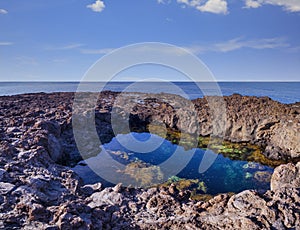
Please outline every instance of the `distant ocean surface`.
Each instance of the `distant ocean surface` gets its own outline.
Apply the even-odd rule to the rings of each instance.
[[[219,82],[218,85],[220,88],[222,95],[226,96],[235,93],[251,96],[267,96],[277,101],[284,103],[294,103],[300,101],[300,82]],[[43,92],[47,93],[54,92],[75,92],[80,82],[0,82],[0,96],[7,95],[13,95],[27,93],[34,93]],[[159,82],[141,82],[137,83],[129,82],[110,82],[106,84],[104,83],[91,83],[83,83],[84,87],[88,91],[99,92],[99,88],[104,87],[105,90],[135,92],[145,92],[158,93],[162,92],[178,94],[178,90],[169,83]],[[203,97],[203,93],[194,82],[174,82],[173,84],[182,90],[188,98],[193,99]],[[205,83],[200,83],[201,89],[207,92],[212,88],[215,83],[203,82]]]

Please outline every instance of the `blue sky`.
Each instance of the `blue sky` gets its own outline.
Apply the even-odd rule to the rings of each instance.
[[[183,47],[194,53],[208,66],[218,81],[300,81],[300,0],[294,0],[120,0],[80,0],[53,0],[49,1],[31,0],[0,0],[0,81],[79,81],[90,66],[105,54],[116,48],[135,43],[146,42],[163,42]],[[122,80],[132,80],[150,68],[137,68],[136,72],[130,71]],[[176,74],[168,76],[170,80],[177,80]],[[164,74],[156,69],[155,73]]]

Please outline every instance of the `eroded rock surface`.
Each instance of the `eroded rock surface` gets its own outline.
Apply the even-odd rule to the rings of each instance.
[[[243,141],[257,144],[263,146],[265,150],[264,154],[271,159],[297,158],[300,157],[300,147],[299,143],[300,139],[300,104],[298,103],[287,105],[274,101],[267,97],[260,98],[256,97],[249,97],[233,94],[235,95],[223,97],[226,104],[226,128],[225,139],[235,142],[239,142]],[[207,104],[205,100],[201,99],[197,99],[193,101],[199,112],[199,117],[206,117],[207,109]],[[203,130],[201,134],[212,133],[208,130]],[[208,124],[210,123],[209,117],[207,120],[201,123]],[[209,125],[205,125],[206,128]]]
[[[112,188],[103,188],[102,184],[84,185],[79,177],[67,166],[77,162],[81,159],[76,147],[72,131],[72,93],[61,93],[45,94],[41,93],[4,97],[0,97],[0,229],[155,229],[159,228],[166,229],[300,229],[300,184],[299,180],[300,163],[296,164],[289,163],[276,168],[271,179],[271,189],[262,195],[256,191],[248,190],[235,195],[223,194],[201,201],[189,200],[189,191],[177,191],[174,186],[157,188],[143,189],[124,188],[119,184]],[[266,146],[266,155],[272,158],[299,157],[299,104],[284,105],[266,98],[246,97],[235,95],[224,98],[227,108],[226,139],[233,141],[248,141]],[[144,128],[159,117],[169,128],[178,129],[184,126],[187,132],[192,131],[193,126],[186,125],[188,120],[179,121],[174,108],[163,100],[175,96],[165,95],[157,102],[152,94],[145,97],[153,99],[138,101],[133,111],[126,115],[126,109],[123,117],[129,116],[133,128]],[[112,106],[117,93],[103,92],[96,110],[96,120],[98,135],[103,142],[109,141],[114,134],[109,124]],[[212,131],[208,105],[206,99],[198,99],[193,102],[196,108],[198,119],[194,124],[200,126],[201,135],[209,135]],[[91,145],[89,154],[92,155],[99,151],[96,146]],[[84,134],[81,141],[86,141]],[[84,122],[85,118],[77,117]]]

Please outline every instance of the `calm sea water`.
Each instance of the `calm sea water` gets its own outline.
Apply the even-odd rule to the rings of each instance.
[[[258,96],[267,96],[283,103],[294,103],[300,101],[300,82],[219,82],[218,85],[220,88],[222,95],[230,95],[234,93],[238,93],[243,95]],[[149,92],[156,93],[165,92],[178,94],[178,88],[186,94],[188,98],[193,99],[200,97],[203,97],[203,93],[194,82],[175,82],[174,84],[161,82],[147,82],[149,83],[142,82],[138,83],[126,82],[111,82],[107,84],[101,83],[83,83],[83,90],[88,91],[93,91],[98,92],[100,87],[104,87],[104,90],[138,92]],[[50,92],[72,92],[76,91],[79,83],[77,82],[0,82],[0,95],[12,95],[25,93]],[[211,92],[213,93],[214,83],[200,83],[201,89],[207,92]]]

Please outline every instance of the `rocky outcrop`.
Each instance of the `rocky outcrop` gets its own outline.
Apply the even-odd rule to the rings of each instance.
[[[264,194],[258,194],[257,192],[248,190],[244,191],[229,198],[225,207],[222,205],[220,209],[219,204],[212,205],[209,212],[204,214],[201,219],[204,223],[204,226],[209,226],[227,229],[231,228],[252,229],[277,229],[296,228],[300,227],[299,216],[298,212],[300,199],[299,180],[297,177],[300,164],[299,162],[296,166],[292,164],[283,165],[276,168],[272,176],[271,191],[269,191]]]
[[[121,94],[112,92],[102,92],[95,109],[95,122],[99,138],[103,144],[108,142],[119,132],[134,130],[141,131],[147,131],[152,124],[183,132],[205,136],[218,133],[213,130],[214,126],[221,126],[220,136],[224,139],[233,142],[247,142],[259,145],[264,149],[264,154],[271,159],[296,159],[300,157],[300,148],[299,144],[300,136],[300,103],[285,105],[267,98],[249,97],[236,94],[222,98],[226,116],[219,122],[226,122],[222,124],[211,124],[219,120],[214,118],[216,110],[211,108],[219,105],[212,99],[215,97],[197,99],[192,102],[176,95],[164,94],[156,96],[152,94],[130,93]],[[55,93],[53,94],[35,94],[19,95],[8,97],[1,97],[1,109],[0,114],[2,131],[11,137],[18,139],[14,145],[21,145],[27,149],[31,146],[45,146],[54,161],[60,162],[69,158],[76,161],[81,160],[74,141],[72,126],[72,104],[74,97],[74,93]],[[81,111],[75,119],[79,119],[76,123],[81,125],[78,129],[82,129],[81,142],[88,143],[85,139],[89,137],[86,122],[93,115],[93,111]],[[91,156],[99,152],[98,146],[91,145],[86,147]],[[91,102],[87,100],[83,101],[83,106]],[[113,121],[113,128],[110,122]]]
[[[190,101],[179,96],[167,94],[161,94],[157,95],[137,93],[122,93],[121,95],[117,94],[112,94],[101,99],[96,110],[96,118],[95,122],[102,131],[98,133],[100,137],[105,143],[108,136],[124,132],[124,130],[129,131],[128,124],[129,122],[131,130],[147,131],[150,124],[157,125],[173,130],[198,136],[218,136],[226,140],[233,142],[247,142],[261,146],[264,150],[264,154],[269,158],[275,160],[287,160],[300,158],[300,148],[299,144],[300,136],[300,104],[298,103],[287,105],[274,101],[267,97],[253,97],[243,96],[236,94],[222,98],[218,97],[206,97]],[[113,131],[110,127],[112,121]],[[82,107],[86,102],[85,100]]]
[[[263,194],[250,190],[244,191],[238,194],[221,194],[212,198],[206,197],[199,201],[189,200],[189,191],[178,191],[174,186],[145,189],[124,188],[119,184],[114,187],[105,188],[100,184],[84,185],[81,179],[67,166],[80,160],[72,132],[72,93],[62,93],[44,94],[33,94],[19,95],[8,97],[0,97],[0,229],[170,229],[288,229],[300,229],[300,185],[299,179],[300,163],[296,164],[289,163],[276,168],[271,179],[271,189]],[[274,158],[299,156],[299,104],[284,105],[266,98],[246,97],[235,95],[223,98],[227,103],[226,139],[233,141],[248,141],[266,146],[266,155]],[[192,131],[186,120],[179,122],[174,108],[160,96],[160,100],[140,100],[129,115],[132,129],[138,123],[142,129],[146,129],[148,124],[159,117],[168,128],[177,129],[184,127],[186,131]],[[110,115],[117,93],[103,92],[96,109],[96,122],[98,135],[103,142],[108,142],[114,133],[110,125]],[[211,133],[209,110],[205,99],[198,99],[193,102],[196,108],[201,134],[206,135]],[[91,145],[91,155],[98,151]],[[169,95],[164,95],[165,99],[171,100]],[[146,98],[154,97],[147,94]]]
[[[234,142],[249,142],[260,145],[265,149],[264,154],[271,159],[277,159],[300,158],[300,147],[299,143],[300,137],[300,105],[299,103],[287,105],[274,101],[267,97],[262,98],[242,96],[238,94],[233,94],[235,95],[223,97],[226,104],[226,131],[224,137],[227,140]],[[199,116],[203,120],[201,124],[204,123],[203,127],[209,127],[210,121],[207,112],[210,109],[207,109],[208,105],[205,99],[197,99],[193,101],[198,110]],[[203,135],[211,133],[211,130],[203,129],[201,133]]]

